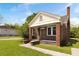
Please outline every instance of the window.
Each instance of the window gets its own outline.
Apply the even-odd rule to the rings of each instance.
[[[48,30],[48,35],[51,35],[51,27],[49,27]]]
[[[40,20],[41,22],[43,17],[41,16],[40,16]]]
[[[52,27],[47,27],[47,36],[51,36],[56,35],[56,27],[54,26],[50,26]]]
[[[56,27],[53,27],[53,35],[56,35]]]

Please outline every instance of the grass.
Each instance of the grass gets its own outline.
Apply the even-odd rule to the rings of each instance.
[[[0,39],[7,38],[7,39],[10,38],[23,38],[20,36],[0,36]]]
[[[35,46],[46,49],[52,50],[64,53],[71,54],[71,48],[69,47],[57,47],[56,45],[44,44],[40,44]]]
[[[79,42],[75,44],[73,44],[73,48],[79,48]]]
[[[44,54],[40,52],[27,48],[19,46],[21,44],[23,44],[19,41],[21,40],[0,40],[0,56],[49,56],[46,54]]]
[[[35,46],[40,47],[46,49],[52,50],[64,53],[71,54],[71,48],[79,48],[79,39],[72,39],[71,43],[72,41],[72,46],[68,46],[58,47],[55,45],[45,44],[41,44]]]
[[[75,48],[79,48],[79,39],[74,39],[78,41],[74,44],[73,45],[72,47]]]
[[[79,38],[71,38],[70,41],[72,44],[71,48],[79,48]]]
[[[0,56],[49,56],[46,54],[44,54],[40,52],[27,48],[19,46],[19,45],[23,43],[19,40],[0,40]],[[64,53],[71,54],[71,48],[79,48],[79,39],[74,39],[78,41],[76,42],[73,40],[75,43],[71,44],[73,45],[71,46],[57,47],[56,45],[44,44],[40,44],[35,46],[38,47],[42,48],[56,51]],[[0,37],[0,39],[6,38],[4,39],[12,38],[10,39],[17,38],[15,39],[21,38],[23,37],[18,37],[12,36],[14,37],[10,36],[12,37],[8,36],[9,37],[5,36],[7,37]]]

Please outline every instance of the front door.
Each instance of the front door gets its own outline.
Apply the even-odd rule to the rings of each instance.
[[[46,29],[45,28],[41,28],[40,31],[40,35],[42,40],[45,39],[46,33]]]

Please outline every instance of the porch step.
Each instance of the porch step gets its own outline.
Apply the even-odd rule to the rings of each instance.
[[[48,44],[56,44],[56,41],[48,40],[42,40],[39,42],[43,43]]]
[[[33,42],[38,41],[40,40],[35,39],[30,42]]]

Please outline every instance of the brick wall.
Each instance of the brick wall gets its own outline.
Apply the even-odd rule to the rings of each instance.
[[[60,31],[61,33],[60,29],[61,25],[62,24],[58,23],[56,25],[56,45],[59,46],[60,46],[60,39],[61,37],[60,38],[61,34]]]

